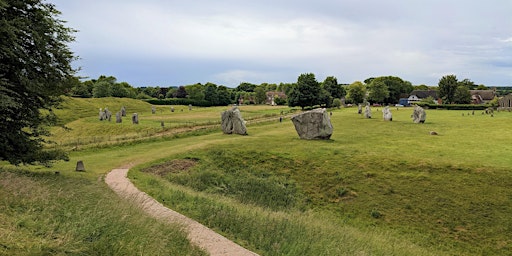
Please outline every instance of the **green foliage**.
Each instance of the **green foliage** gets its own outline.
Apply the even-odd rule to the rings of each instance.
[[[447,104],[454,103],[454,97],[456,89],[457,89],[458,83],[457,79],[455,75],[446,75],[448,76],[443,76],[440,80],[438,84],[439,90],[439,97],[443,99],[443,103]]]
[[[455,110],[484,110],[489,107],[488,105],[476,104],[437,104],[433,103],[430,101],[421,101],[415,104],[430,109],[434,109]]]
[[[468,88],[469,87],[467,87],[463,85],[458,85],[454,93],[453,100],[453,102],[456,104],[467,104],[471,103],[471,94]]]
[[[333,76],[330,76],[326,78],[322,84],[323,89],[324,89],[329,93],[332,98],[337,99],[335,98],[340,98],[346,95],[345,89],[341,86],[343,85],[338,84],[337,78]]]
[[[72,34],[73,30],[64,26],[64,22],[56,17],[60,14],[54,5],[39,0],[23,1],[1,1],[0,3],[0,149],[0,160],[6,160],[14,164],[39,162],[46,163],[51,162],[52,158],[61,159],[63,154],[44,150],[42,146],[43,141],[42,137],[48,134],[46,126],[55,123],[55,115],[51,112],[59,103],[60,97],[70,90],[72,77],[75,72],[71,66],[71,62],[75,57],[66,44],[74,40]]]
[[[375,103],[383,103],[385,99],[389,97],[389,92],[388,88],[384,82],[380,81],[380,79],[374,79],[368,86],[368,101]]]
[[[112,84],[106,81],[99,81],[94,84],[93,93],[93,97],[96,98],[110,97],[112,96],[113,86]]]
[[[366,84],[369,86],[373,83],[384,83],[387,88],[388,92],[387,94],[383,89],[376,90],[379,91],[377,99],[379,99],[383,93],[386,97],[382,100],[377,102],[382,102],[388,104],[393,104],[398,103],[399,99],[400,99],[400,95],[405,94],[409,94],[413,90],[413,86],[410,82],[402,80],[401,78],[392,76],[385,76],[369,79],[370,82]],[[371,94],[371,90],[370,91]]]
[[[366,87],[362,82],[358,81],[356,81],[348,86],[346,92],[347,90],[347,100],[355,104],[363,103],[366,98]]]
[[[258,104],[264,104],[266,101],[266,89],[261,86],[259,86],[255,88],[255,103]]]
[[[204,107],[208,107],[213,106],[210,104],[212,103],[205,100],[196,100],[184,98],[170,98],[166,99],[146,99],[145,102],[155,105],[188,105]]]
[[[337,98],[333,100],[333,104],[332,106],[336,108],[340,108],[342,104],[342,103],[340,99]]]
[[[299,106],[303,109],[306,107],[311,107],[316,105],[320,103],[321,89],[320,85],[317,81],[314,74],[310,73],[302,74],[298,77],[297,86],[292,90],[288,96],[288,104],[290,107]]]

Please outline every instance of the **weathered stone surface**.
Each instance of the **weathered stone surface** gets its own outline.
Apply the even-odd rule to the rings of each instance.
[[[314,110],[308,111],[292,116],[291,119],[300,138],[303,139],[330,139],[333,129],[330,119],[329,115],[327,113],[326,109],[319,108]]]
[[[105,111],[105,120],[108,120],[110,123],[112,114],[108,109],[109,108],[105,108],[104,113]]]
[[[139,122],[138,118],[138,114],[137,113],[133,113],[132,118],[132,123],[134,124],[138,124]]]
[[[228,110],[221,113],[221,125],[222,129],[225,134],[234,134],[247,135],[247,130],[245,124],[246,123],[243,119],[241,115],[240,110],[236,107],[234,107],[230,110]]]
[[[174,107],[171,107],[171,112],[174,112],[175,111]]]
[[[364,117],[367,118],[371,118],[372,115],[371,108],[368,102],[367,105],[365,107]]]
[[[83,161],[79,160],[81,161],[77,161],[76,168],[75,170],[78,171],[85,171],[85,169]]]
[[[412,117],[414,123],[424,123],[426,119],[426,113],[424,109],[419,106],[415,106]]]
[[[362,105],[360,104],[358,104],[358,114],[362,114]]]
[[[116,123],[122,123],[122,112],[117,112],[116,115]]]
[[[151,106],[151,110],[152,114],[155,114],[156,112],[156,110],[155,106]]]
[[[99,120],[102,121],[105,119],[105,113],[102,109],[101,107],[99,110]]]
[[[124,116],[122,117],[126,116],[126,110],[125,106],[122,106],[121,111],[121,116]]]
[[[383,114],[383,119],[386,121],[392,121],[392,114],[389,108],[389,106],[387,106],[382,110]]]
[[[189,107],[189,111],[192,110],[192,104],[189,104],[188,109]]]

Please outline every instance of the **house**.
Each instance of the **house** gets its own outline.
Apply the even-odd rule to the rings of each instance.
[[[512,94],[509,94],[503,97],[498,100],[498,107],[504,109],[512,109]]]
[[[470,90],[471,98],[471,103],[474,104],[485,104],[489,102],[495,98],[496,96],[496,90]]]
[[[282,99],[286,99],[286,95],[284,92],[272,91],[268,91],[270,92],[266,92],[266,101],[265,103],[273,106],[278,104],[275,103],[275,99],[278,98]]]
[[[432,97],[434,101],[433,103],[440,104],[440,99],[438,95],[438,91],[434,90],[415,90],[410,93],[408,98],[407,100],[408,104],[413,104],[429,97]]]

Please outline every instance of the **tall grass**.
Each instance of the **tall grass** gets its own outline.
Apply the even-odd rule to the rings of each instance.
[[[102,181],[92,182],[88,180],[65,177],[51,173],[38,173],[23,172],[19,170],[11,171],[5,168],[0,168],[0,255],[186,255],[206,255],[196,247],[191,246],[180,226],[165,225],[147,217],[135,207],[121,200],[109,190]]]

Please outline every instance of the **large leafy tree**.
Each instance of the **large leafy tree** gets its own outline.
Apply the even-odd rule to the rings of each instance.
[[[471,103],[471,94],[469,88],[464,85],[458,85],[454,93],[454,95],[453,102],[456,104],[467,104]]]
[[[319,103],[320,96],[321,92],[321,88],[313,73],[309,73],[305,74],[301,74],[298,78],[296,87],[290,93],[288,103],[291,107],[295,106],[299,106],[303,109],[306,107],[310,107],[315,105]]]
[[[342,85],[338,84],[337,78],[333,76],[330,76],[326,78],[322,84],[324,89],[329,93],[332,98],[340,98],[344,96],[345,96],[345,91]]]
[[[59,12],[53,4],[45,3],[41,0],[0,0],[0,160],[6,160],[14,164],[29,163],[49,163],[53,160],[62,159],[66,157],[64,153],[53,150],[45,150],[43,137],[48,134],[47,126],[56,122],[56,118],[52,111],[59,103],[60,96],[69,91],[72,85],[66,82],[76,73],[70,64],[75,58],[67,44],[74,40],[72,34],[73,30],[65,26],[64,22],[58,18]]]
[[[363,103],[366,97],[366,86],[361,82],[360,81],[356,81],[348,86],[347,89],[347,99],[353,103],[357,104],[359,103]]]
[[[368,101],[370,101],[376,103],[382,103],[388,97],[390,92],[389,92],[388,88],[384,82],[378,79],[373,79],[371,83],[368,86]]]
[[[445,103],[449,104],[454,102],[454,100],[455,92],[458,86],[458,82],[456,76],[454,75],[446,75],[441,78],[438,84],[439,90],[439,95],[443,100]]]
[[[392,76],[380,76],[382,77],[370,78],[366,79],[365,82],[370,88],[374,84],[380,83],[384,83],[387,88],[388,93],[386,97],[380,102],[387,103],[398,103],[401,95],[404,94],[409,94],[414,88],[412,84],[408,81],[404,81],[404,80],[398,77]],[[369,92],[371,93],[371,88]]]

